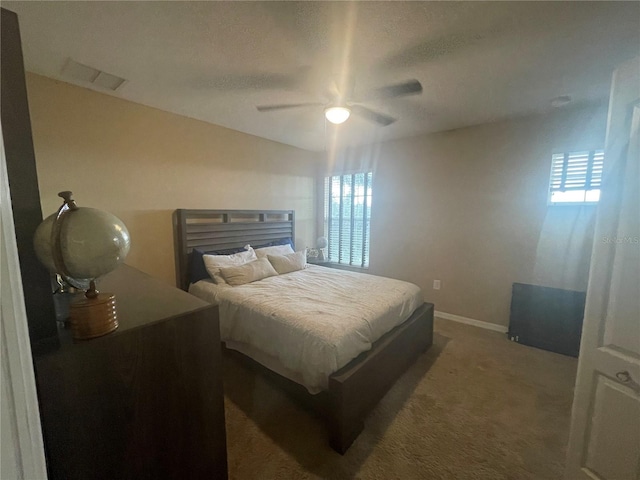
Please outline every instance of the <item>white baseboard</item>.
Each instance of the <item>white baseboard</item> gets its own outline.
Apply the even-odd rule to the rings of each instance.
[[[503,333],[505,333],[508,331],[508,327],[492,323],[469,318],[460,316],[453,314],[438,311],[434,311],[434,316],[442,319],[449,320],[482,328]]]

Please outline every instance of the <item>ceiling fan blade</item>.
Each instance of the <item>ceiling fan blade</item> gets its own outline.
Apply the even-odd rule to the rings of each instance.
[[[321,106],[325,104],[317,102],[308,102],[310,103],[286,104],[264,105],[256,107],[259,112],[266,112],[270,111],[287,109],[303,107],[312,106]]]
[[[379,88],[372,91],[365,95],[364,101],[368,100],[390,98],[412,95],[421,93],[423,89],[421,83],[417,80],[411,80],[399,84],[391,85]]]
[[[375,123],[377,123],[383,126],[387,126],[397,121],[397,119],[381,113],[372,110],[363,106],[359,105],[351,105],[350,107],[352,112],[355,114]]]
[[[406,68],[418,65],[459,54],[473,47],[494,42],[504,42],[506,36],[519,33],[519,22],[503,22],[503,23],[482,31],[467,31],[460,33],[454,33],[441,36],[428,38],[388,57],[376,66],[376,70],[386,72],[401,68]]]

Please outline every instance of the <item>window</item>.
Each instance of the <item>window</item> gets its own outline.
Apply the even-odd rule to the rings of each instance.
[[[372,172],[325,177],[325,230],[328,241],[328,259],[332,262],[361,267],[368,267],[369,261],[370,227],[372,190]]]
[[[565,153],[557,153],[552,155],[552,163],[549,194],[548,200],[549,204],[562,204],[595,203],[599,200],[602,180],[604,156],[604,150],[593,150]]]

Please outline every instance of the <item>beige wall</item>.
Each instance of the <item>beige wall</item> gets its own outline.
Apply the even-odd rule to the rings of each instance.
[[[364,164],[375,170],[370,273],[410,280],[424,289],[426,299],[435,303],[437,310],[507,326],[512,282],[520,282],[583,290],[586,286],[593,227],[594,207],[547,207],[546,200],[551,152],[603,146],[606,123],[606,107],[568,111],[389,142],[349,152],[357,168]],[[109,210],[126,222],[134,242],[127,263],[173,284],[174,270],[171,212],[177,208],[296,209],[297,246],[314,245],[316,236],[316,160],[319,155],[30,74],[27,78],[43,212],[47,216],[59,206],[58,190],[72,189],[79,204]],[[338,171],[346,168],[342,159],[329,158],[328,165]],[[441,291],[431,289],[434,278],[443,281]]]
[[[519,282],[582,290],[586,288],[593,228],[594,207],[547,207],[547,193],[552,151],[603,147],[606,123],[606,107],[561,112],[508,122],[485,125],[384,143],[348,154],[352,163],[369,165],[374,171],[370,273],[413,281],[423,289],[426,299],[435,303],[437,310],[501,325],[508,325],[512,282]],[[344,162],[329,159],[335,170],[343,169]],[[434,279],[440,279],[443,287],[438,291],[432,289]]]
[[[301,247],[312,244],[315,237],[315,157],[309,152],[221,127],[161,111],[29,73],[27,82],[42,208],[45,216],[54,212],[61,203],[56,192],[71,189],[79,205],[98,208],[112,212],[126,223],[132,238],[132,248],[126,262],[169,283],[175,284],[172,226],[172,211],[179,208],[244,209],[294,209],[296,213],[296,244]]]

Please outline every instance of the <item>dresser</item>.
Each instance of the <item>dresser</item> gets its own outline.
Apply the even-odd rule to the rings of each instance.
[[[33,349],[49,479],[62,479],[227,479],[227,467],[218,308],[124,264],[98,282],[98,290],[116,294],[119,327],[115,332],[96,339],[74,343],[69,330],[59,329],[59,341]]]

